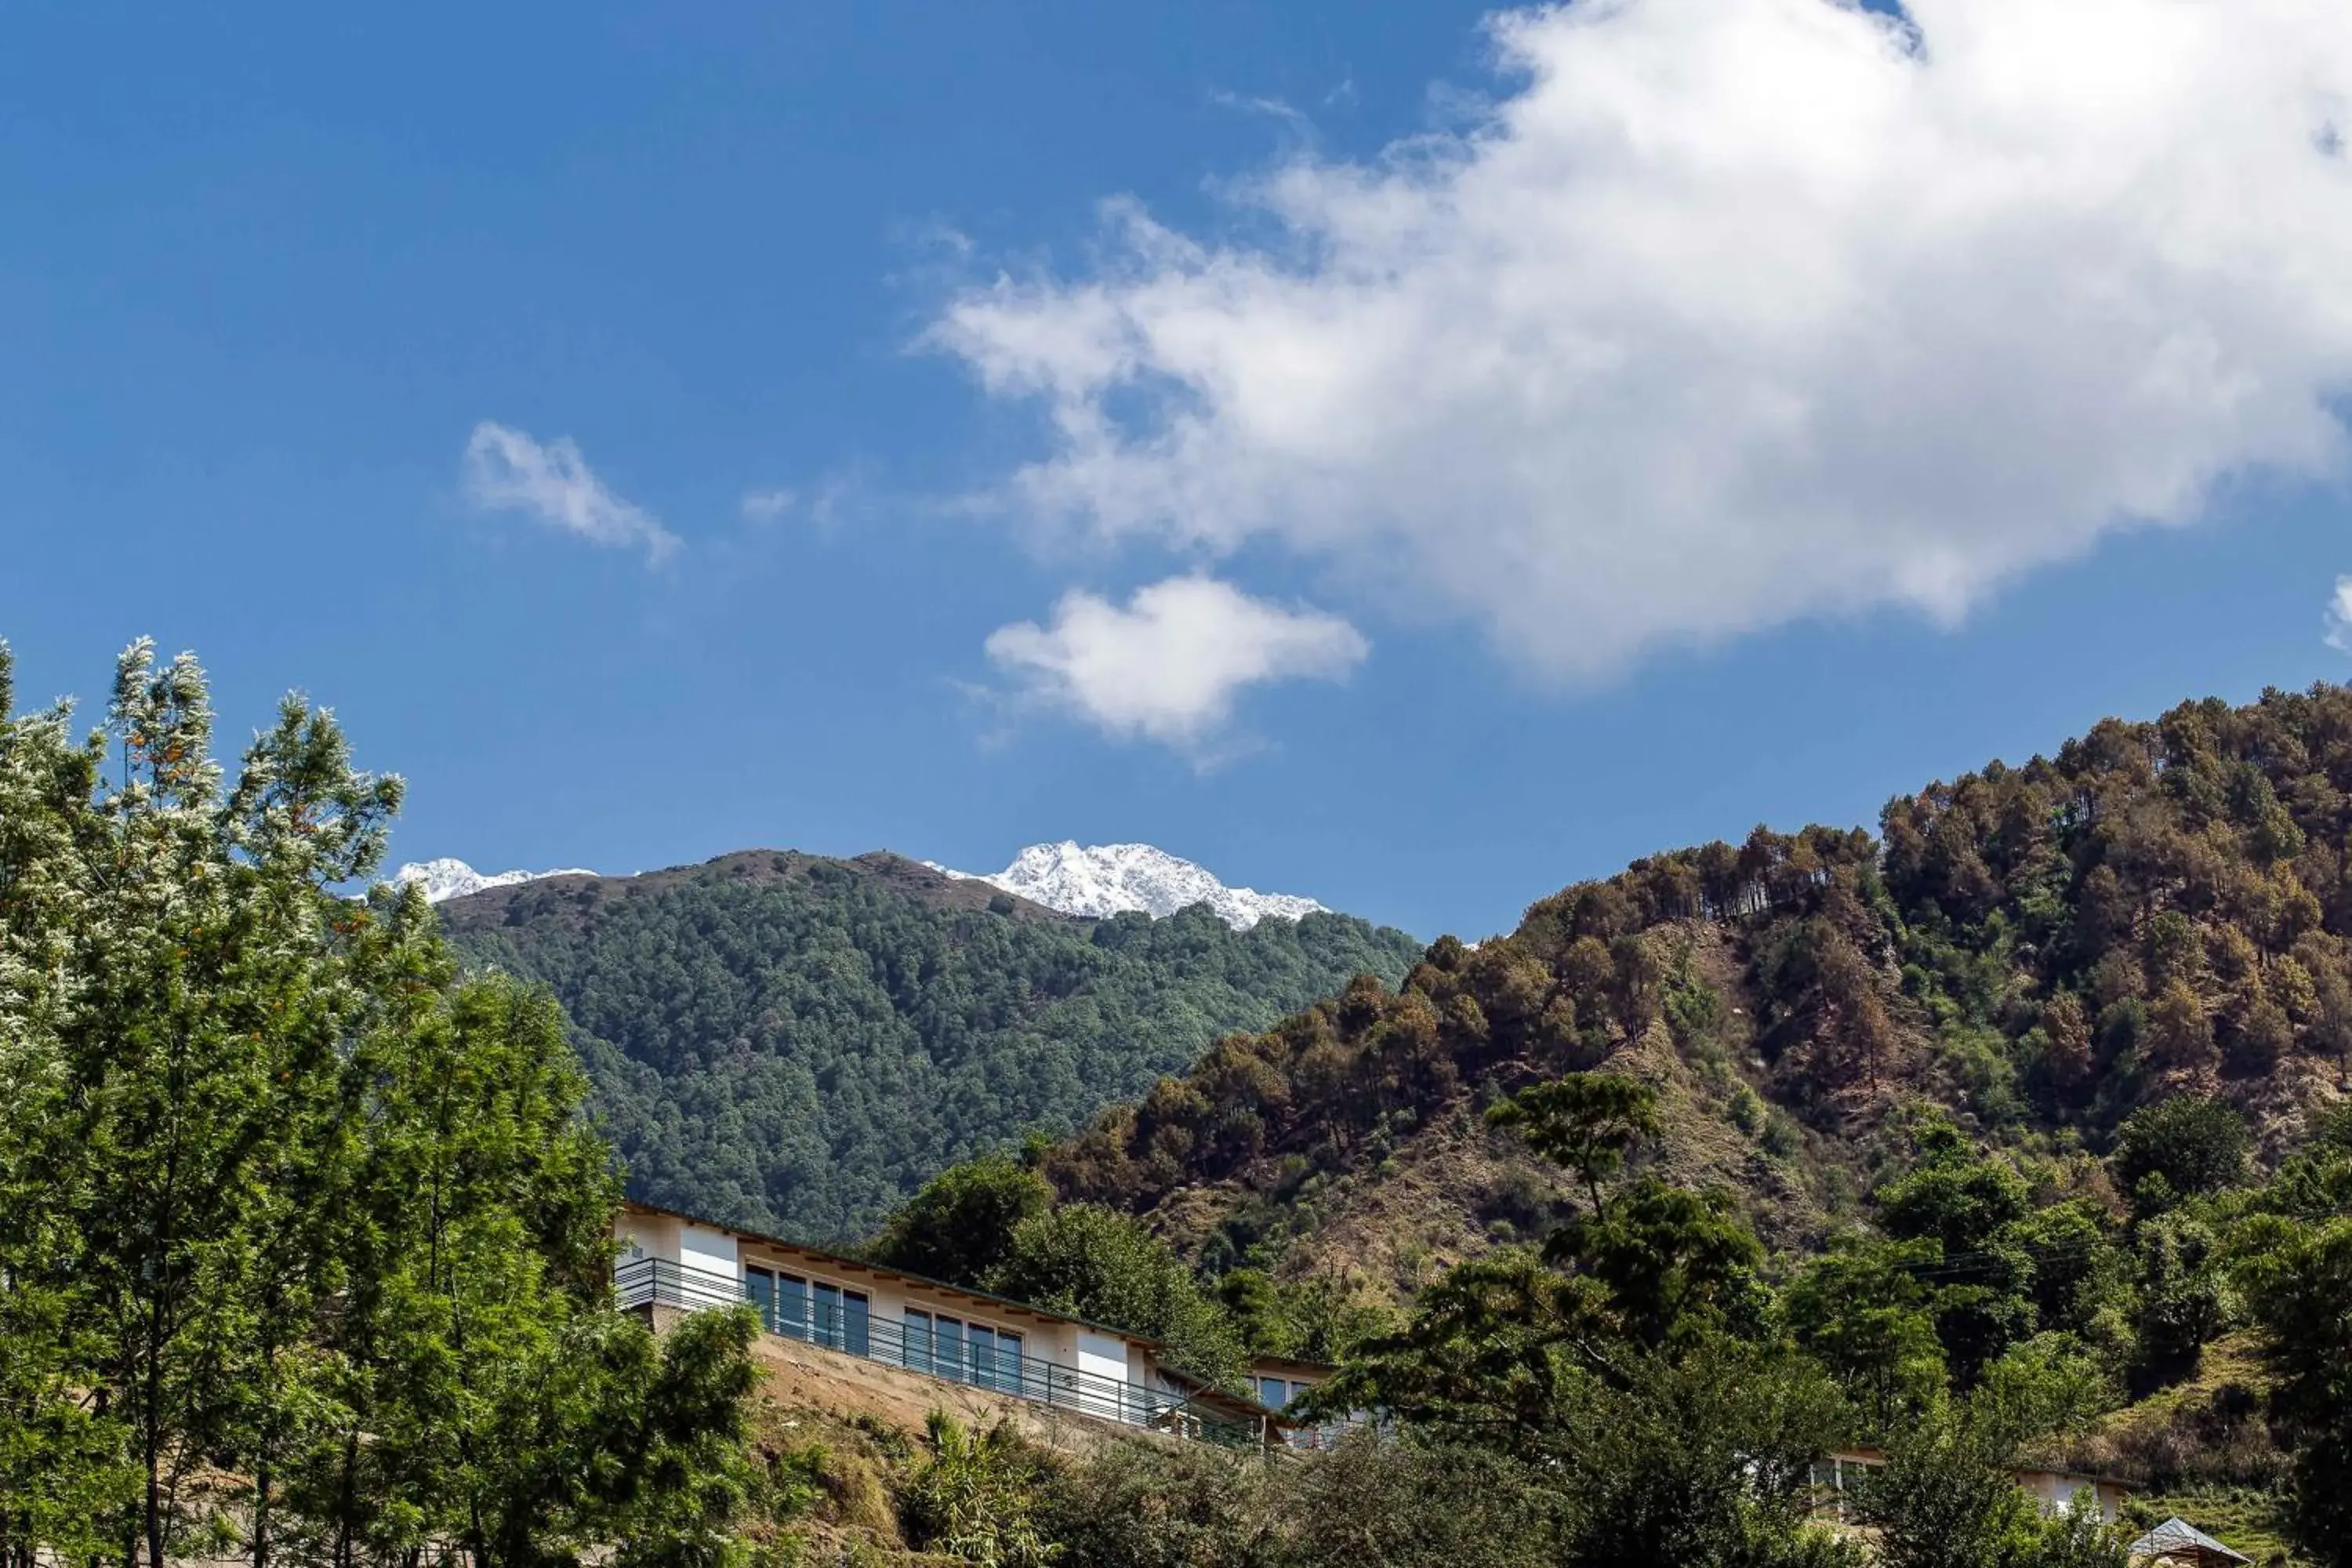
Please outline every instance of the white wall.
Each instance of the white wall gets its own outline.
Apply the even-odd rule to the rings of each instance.
[[[671,1216],[635,1213],[625,1209],[615,1217],[614,1233],[621,1245],[618,1261],[625,1263],[645,1258],[656,1258],[677,1262],[678,1253],[677,1238],[678,1222]]]
[[[1083,1374],[1121,1384],[1129,1381],[1129,1343],[1121,1338],[1077,1326],[1075,1336],[1077,1370]],[[1090,1382],[1082,1390],[1081,1408],[1118,1420],[1127,1418],[1122,1394]]]
[[[686,1277],[685,1288],[690,1298],[707,1291],[731,1298],[741,1293],[741,1275],[735,1237],[714,1227],[682,1222],[678,1237],[679,1251],[678,1261]]]

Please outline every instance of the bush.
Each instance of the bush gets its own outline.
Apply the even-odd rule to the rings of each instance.
[[[933,1411],[927,1423],[933,1455],[907,1485],[899,1499],[902,1526],[908,1541],[919,1549],[992,1568],[1031,1568],[1057,1561],[1062,1548],[1050,1542],[1039,1526],[1041,1460],[1002,1423],[977,1437],[942,1412]]]

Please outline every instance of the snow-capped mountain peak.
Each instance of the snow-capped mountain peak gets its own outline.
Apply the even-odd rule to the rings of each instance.
[[[1262,894],[1249,888],[1229,888],[1202,867],[1145,843],[1086,847],[1066,842],[1028,846],[1002,872],[977,876],[926,862],[950,878],[982,880],[1011,893],[1065,913],[1094,919],[1138,910],[1160,918],[1202,902],[1234,929],[1247,929],[1267,917],[1293,920],[1326,910],[1318,900],[1295,895]]]
[[[575,867],[539,872],[518,869],[486,874],[478,872],[460,858],[438,858],[424,861],[403,864],[388,879],[396,886],[415,882],[423,883],[427,901],[436,903],[496,888],[552,876],[596,874]]]

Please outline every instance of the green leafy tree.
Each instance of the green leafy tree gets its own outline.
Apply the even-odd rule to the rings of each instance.
[[[1306,1398],[1312,1414],[1375,1407],[1432,1442],[1486,1449],[1528,1468],[1557,1502],[1558,1561],[1723,1564],[1853,1564],[1857,1554],[1809,1529],[1811,1463],[1837,1440],[1846,1417],[1836,1390],[1813,1364],[1765,1346],[1692,1327],[1670,1354],[1622,1336],[1604,1289],[1591,1279],[1559,1274],[1523,1248],[1464,1264],[1429,1291],[1405,1331],[1370,1343]]]
[[[1656,1089],[1641,1080],[1612,1073],[1587,1072],[1533,1086],[1496,1104],[1486,1112],[1489,1124],[1517,1131],[1537,1153],[1575,1172],[1585,1184],[1594,1215],[1603,1213],[1602,1183],[1621,1171],[1631,1150],[1660,1133]]]
[[[2242,1114],[2223,1100],[2180,1095],[2165,1099],[2134,1111],[2119,1128],[2111,1162],[2117,1186],[2146,1212],[2160,1211],[2182,1198],[2215,1193],[2242,1179],[2251,1146],[2251,1134]]]
[[[1405,1441],[1352,1441],[1310,1466],[1281,1467],[1271,1489],[1267,1557],[1287,1568],[1351,1568],[1376,1563],[1386,1568],[1548,1568],[1562,1561],[1564,1512],[1559,1489],[1536,1471],[1479,1448]],[[1246,1561],[1256,1542],[1246,1531],[1234,1531],[1231,1560]]]
[[[2245,1260],[2241,1276],[2271,1380],[2271,1415],[2293,1458],[2289,1520],[2297,1545],[2313,1563],[2337,1568],[2352,1563],[2352,1493],[2342,1483],[2352,1471],[2352,1219],[2338,1218],[2310,1226],[2275,1219],[2258,1225],[2240,1240]]]
[[[1076,1204],[1030,1217],[1016,1228],[1010,1251],[988,1277],[987,1288],[1007,1296],[1154,1338],[1165,1343],[1169,1365],[1217,1387],[1240,1388],[1244,1383],[1242,1347],[1231,1322],[1174,1252],[1131,1217],[1097,1205]]]
[[[69,743],[63,710],[0,723],[0,1077],[9,1094],[0,1142],[0,1563],[104,1556],[131,1568],[225,1552],[241,1535],[252,1562],[464,1556],[477,1568],[553,1562],[607,1548],[635,1562],[717,1561],[749,1390],[745,1323],[730,1359],[699,1326],[662,1348],[606,1306],[614,1173],[581,1113],[584,1088],[551,999],[503,978],[458,986],[435,917],[417,892],[352,901],[337,889],[373,869],[400,786],[356,772],[331,716],[290,700],[229,780],[211,757],[209,699],[193,658],[160,664],[142,643],[121,658],[107,723],[84,745]],[[697,1367],[688,1390],[656,1397]]]
[[[1811,1525],[1812,1465],[1834,1442],[1845,1418],[1843,1402],[1818,1367],[1768,1348],[1726,1342],[1676,1361],[1645,1355],[1630,1364],[1623,1381],[1585,1378],[1573,1383],[1554,1426],[1551,1460],[1570,1514],[1561,1562],[1656,1564],[1658,1568],[1860,1568],[1861,1550]]]
[[[1282,1295],[1275,1281],[1262,1270],[1245,1268],[1229,1270],[1216,1281],[1213,1297],[1226,1314],[1244,1352],[1251,1355],[1285,1355],[1292,1353],[1295,1332],[1285,1310]]]
[[[567,1340],[579,1318],[601,1308],[616,1187],[603,1148],[578,1115],[583,1087],[551,998],[495,977],[442,994],[433,1011],[365,1040],[354,1064],[373,1089],[351,1231],[354,1290],[338,1327],[346,1375],[344,1432],[315,1456],[328,1472],[311,1477],[310,1494],[332,1500],[340,1538],[394,1551],[452,1532],[497,1562],[520,1534],[566,1528],[537,1518],[497,1434],[543,1420],[554,1431],[567,1420],[559,1408],[534,1414],[532,1399],[588,1399],[571,1373]],[[407,930],[429,940],[429,919],[412,892],[399,914]],[[446,960],[426,945],[418,960],[446,972]]]
[[[1877,1534],[1877,1561],[1891,1568],[2126,1568],[2128,1559],[2121,1536],[2101,1525],[2093,1508],[2075,1516],[2045,1517],[2006,1467],[2012,1438],[1998,1421],[1957,1409],[1939,1413],[1900,1436],[1888,1451],[1887,1464],[1859,1490],[1858,1518]]]
[[[2032,1334],[2034,1320],[2032,1257],[2021,1226],[2029,1210],[2025,1182],[2011,1166],[1977,1150],[1948,1119],[1929,1118],[1917,1131],[1918,1157],[1909,1172],[1881,1187],[1876,1194],[1881,1229],[1896,1242],[1925,1244],[1934,1254],[1918,1270],[1933,1285],[1937,1329],[1950,1371],[1963,1387],[1972,1384],[1980,1370],[2011,1344]]]
[[[2042,1331],[2089,1334],[2098,1331],[2102,1313],[2121,1304],[2127,1294],[2126,1266],[2122,1252],[2109,1234],[2110,1223],[2105,1212],[2088,1199],[2071,1199],[2033,1210],[2018,1224],[2018,1236],[2032,1261],[2032,1294],[2037,1321]]]
[[[1895,1245],[1857,1240],[1811,1261],[1792,1279],[1781,1296],[1781,1310],[1798,1344],[1836,1379],[1873,1435],[1883,1437],[1940,1399],[1948,1382],[1941,1343],[1937,1335],[1931,1293],[1916,1270],[1924,1255]]]
[[[1354,1410],[1378,1410],[1447,1441],[1493,1447],[1526,1458],[1540,1454],[1569,1384],[1587,1372],[1615,1377],[1629,1356],[1607,1339],[1608,1326],[1596,1287],[1547,1267],[1535,1249],[1513,1247],[1456,1267],[1423,1294],[1408,1323],[1396,1332],[1368,1341],[1327,1381],[1308,1392],[1302,1407],[1312,1415],[1342,1416]]]
[[[1021,1225],[1044,1214],[1053,1205],[1053,1189],[1034,1169],[1003,1155],[989,1155],[951,1166],[932,1178],[887,1220],[867,1252],[876,1261],[954,1284],[976,1286],[1006,1259]]]
[[[2077,1437],[2119,1403],[2117,1380],[2105,1358],[2073,1335],[2049,1331],[2012,1346],[1985,1368],[1969,1403],[1984,1420],[2019,1444],[2053,1436]]]
[[[2138,1226],[2135,1244],[2137,1283],[2135,1327],[2138,1351],[2137,1380],[2144,1390],[2164,1385],[2195,1373],[2203,1348],[2221,1335],[2230,1317],[2231,1302],[2221,1246],[2210,1225],[2178,1212],[2156,1215]]]
[[[1663,1350],[1727,1333],[1753,1339],[1762,1331],[1769,1298],[1759,1277],[1764,1250],[1738,1215],[1733,1194],[1720,1188],[1693,1190],[1646,1178],[1633,1184],[1601,1218],[1582,1217],[1560,1228],[1546,1244],[1545,1256],[1600,1287],[1616,1335],[1650,1350]]]

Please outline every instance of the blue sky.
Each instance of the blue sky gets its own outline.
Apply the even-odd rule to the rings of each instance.
[[[1914,36],[1800,0],[1649,0],[1484,26],[1474,5],[876,4],[855,7],[409,7],[393,28],[304,6],[197,14],[21,7],[0,55],[0,616],[27,698],[102,691],[114,650],[140,633],[204,658],[236,735],[296,686],[342,713],[365,761],[411,781],[396,855],[630,871],[764,844],[847,854],[879,847],[986,870],[1038,838],[1148,839],[1244,881],[1433,933],[1507,929],[1527,900],[1652,848],[1814,820],[1866,824],[1891,793],[2054,744],[2102,716],[2344,676],[2326,612],[2351,560],[2335,410],[2352,355],[2331,291],[2352,258],[2352,198],[2328,108],[2352,82],[2352,22],[2288,3],[2221,52],[2196,36],[2114,37],[2143,0],[1914,5]]]

